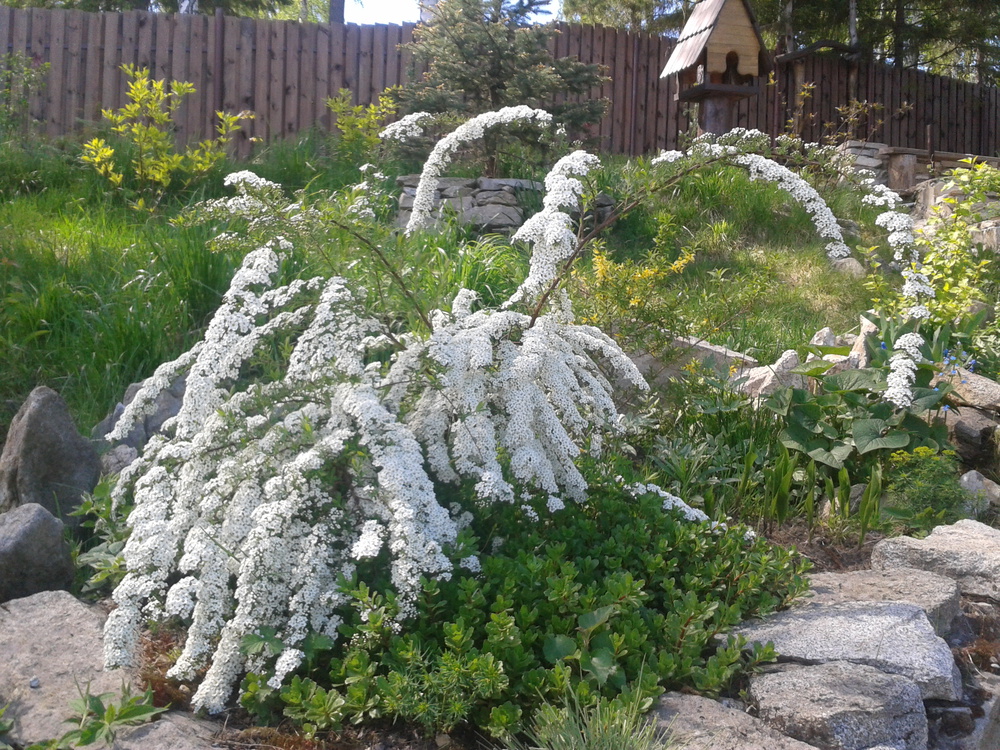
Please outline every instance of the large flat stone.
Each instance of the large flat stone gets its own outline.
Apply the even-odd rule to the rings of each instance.
[[[844,661],[869,665],[888,673],[903,675],[917,684],[924,699],[958,700],[961,695],[961,679],[949,647],[934,631],[922,609],[914,605],[891,602],[863,602],[802,607],[778,613],[762,621],[744,624],[732,632],[746,636],[749,642],[772,642],[781,660],[810,664]]]
[[[920,690],[914,682],[900,675],[888,674],[869,666],[844,662],[831,662],[814,666],[787,666],[753,677],[750,684],[750,697],[757,706],[759,718],[790,737],[830,750],[863,750],[882,743],[906,750],[927,750],[928,725]]]
[[[848,602],[896,601],[916,605],[924,611],[936,634],[944,638],[950,630],[953,621],[960,611],[960,595],[958,587],[952,579],[929,572],[912,569],[892,570],[866,570],[838,573],[821,573],[810,576],[811,597],[799,600],[797,604],[808,606],[837,604]]]
[[[945,381],[952,386],[953,392],[947,397],[954,402],[990,412],[1000,411],[1000,384],[990,379],[961,368],[956,368],[953,375],[950,370],[944,375],[938,378],[935,382]]]
[[[39,504],[29,503],[0,514],[0,602],[26,597],[39,592],[68,588],[73,579],[74,569],[70,549],[64,538],[64,524]]]
[[[897,537],[880,540],[873,549],[871,565],[874,569],[887,570],[908,567],[944,575],[955,580],[962,594],[985,597],[1000,602],[1000,531],[977,521],[965,519],[949,526],[938,526],[925,538]]]
[[[660,729],[668,731],[684,750],[816,750],[813,746],[783,735],[763,722],[741,711],[727,707],[704,697],[674,693],[667,693],[660,698],[651,715]]]
[[[70,702],[81,696],[79,691],[88,687],[91,693],[120,692],[123,683],[130,684],[131,677],[125,670],[104,670],[102,636],[105,617],[101,609],[81,603],[67,592],[51,591],[7,602],[0,609],[0,705],[10,703],[4,718],[14,719],[14,728],[8,735],[9,741],[24,745],[60,737],[69,729],[65,721],[70,714]]]
[[[213,722],[199,719],[181,712],[172,711],[164,714],[156,721],[123,731],[114,744],[114,750],[207,750],[215,746],[212,739],[220,727]]]

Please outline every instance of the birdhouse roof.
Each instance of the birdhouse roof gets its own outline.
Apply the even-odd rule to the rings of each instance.
[[[766,49],[757,24],[755,16],[747,0],[701,0],[695,6],[685,25],[660,77],[664,77],[681,72],[697,64],[701,54],[705,49],[712,34],[716,27],[722,10],[728,2],[742,2],[762,52]]]

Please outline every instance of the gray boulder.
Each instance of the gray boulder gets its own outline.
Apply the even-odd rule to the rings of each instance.
[[[927,750],[928,727],[920,690],[914,682],[900,675],[887,674],[869,666],[844,662],[832,662],[813,666],[788,666],[751,678],[750,695],[758,709],[758,717],[790,737],[830,750],[864,750],[875,745],[886,744],[908,750]]]
[[[747,638],[748,644],[772,642],[780,660],[809,664],[844,661],[869,665],[887,673],[905,676],[917,684],[924,699],[958,700],[961,695],[961,678],[948,645],[935,633],[922,609],[914,605],[891,602],[863,602],[802,607],[778,613],[760,622],[745,623],[732,631]]]
[[[523,213],[519,208],[503,205],[485,205],[483,206],[473,206],[463,211],[461,218],[463,222],[468,223],[482,230],[508,230],[520,226],[523,222]]]
[[[886,570],[866,570],[838,573],[821,573],[810,576],[811,598],[799,600],[799,606],[829,605],[850,602],[895,601],[915,605],[923,610],[936,633],[943,638],[949,633],[953,621],[960,613],[960,594],[957,586],[952,579],[929,572],[908,569]]]
[[[741,711],[703,697],[676,693],[665,693],[656,705],[650,717],[661,730],[665,731],[685,750],[815,750],[813,746],[785,736],[761,721]]]
[[[98,455],[92,444],[78,433],[64,401],[55,391],[43,386],[33,390],[12,421],[0,459],[0,513],[28,503],[37,503],[68,525],[76,527],[80,520],[68,514],[79,506],[82,494],[92,492],[100,477],[101,467]]]
[[[957,409],[950,409],[944,412],[945,423],[948,429],[950,441],[955,445],[958,453],[966,464],[984,466],[990,464],[994,458],[995,452],[994,436],[1000,423],[996,417],[971,407],[962,407]]]
[[[512,188],[516,190],[523,190],[544,191],[544,184],[541,182],[523,179],[503,178],[492,178],[480,177],[477,182],[479,189],[483,190],[492,191],[502,190],[506,187]]]
[[[0,515],[0,603],[42,592],[67,588],[73,579],[74,569],[69,547],[63,537],[64,524],[39,504],[29,502]]]
[[[124,730],[117,739],[114,746],[115,750],[206,750],[215,746],[212,739],[219,729],[219,725],[213,722],[199,719],[181,712],[172,711],[162,714],[156,721],[131,729]]]
[[[443,177],[437,179],[436,189],[441,190],[452,188],[459,188],[463,187],[472,188],[476,186],[476,180],[468,178],[453,178]],[[421,174],[411,174],[397,177],[397,186],[404,187],[416,188],[420,182]]]
[[[1000,530],[966,518],[950,526],[938,526],[925,538],[897,537],[880,540],[873,549],[871,563],[873,569],[886,570],[906,567],[935,572],[949,577],[956,581],[963,595],[988,598],[1000,602]]]
[[[89,686],[90,693],[119,692],[123,684],[131,684],[131,676],[123,670],[105,670],[103,663],[102,633],[105,615],[99,608],[83,604],[64,591],[49,591],[10,601],[0,608],[0,698],[9,705],[5,718],[14,720],[14,728],[7,736],[9,741],[24,745],[56,738],[65,733],[70,703],[80,697],[80,690]]]
[[[737,385],[737,390],[752,398],[760,398],[770,395],[780,388],[785,387],[804,388],[806,384],[805,377],[790,372],[801,363],[795,350],[786,350],[775,363],[769,366],[754,367],[746,371],[745,380]]]
[[[948,382],[954,390],[947,398],[959,404],[990,412],[1000,411],[1000,384],[990,379],[962,368],[955,368],[936,379],[934,382]]]
[[[1000,486],[977,471],[973,470],[962,475],[959,480],[960,485],[971,497],[974,504],[989,505],[1000,505]]]
[[[837,271],[855,278],[863,278],[866,274],[864,267],[858,260],[852,257],[841,258],[831,261],[832,268]]]

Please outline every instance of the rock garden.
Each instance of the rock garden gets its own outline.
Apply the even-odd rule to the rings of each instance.
[[[593,102],[550,112],[531,97],[440,113],[416,108],[436,87],[353,109],[341,99],[336,134],[260,149],[251,163],[232,162],[221,140],[175,157],[167,135],[157,141],[162,172],[151,173],[134,130],[118,129],[87,143],[0,143],[0,337],[7,355],[0,377],[0,742],[16,750],[106,746],[129,750],[276,747],[293,749],[720,750],[767,748],[842,750],[989,750],[1000,747],[1000,542],[995,431],[1000,422],[1000,280],[995,265],[1000,170],[972,162],[900,196],[857,161],[868,151],[743,130],[687,138],[683,148],[633,159],[602,157],[581,142]],[[146,72],[129,70],[137,105],[158,91]]]

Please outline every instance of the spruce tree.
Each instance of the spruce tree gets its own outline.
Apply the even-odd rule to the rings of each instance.
[[[550,0],[442,0],[431,8],[432,17],[429,23],[417,25],[410,48],[415,64],[426,64],[426,72],[415,82],[404,87],[399,94],[403,111],[452,112],[466,116],[520,104],[548,109],[573,137],[581,136],[586,125],[598,122],[606,110],[607,100],[589,97],[589,91],[603,82],[598,66],[585,64],[572,57],[554,59],[548,50],[548,43],[557,31],[553,25],[537,25],[530,18],[545,11]],[[496,139],[487,138],[488,170],[495,164]],[[562,93],[571,101],[555,104],[555,97]]]

